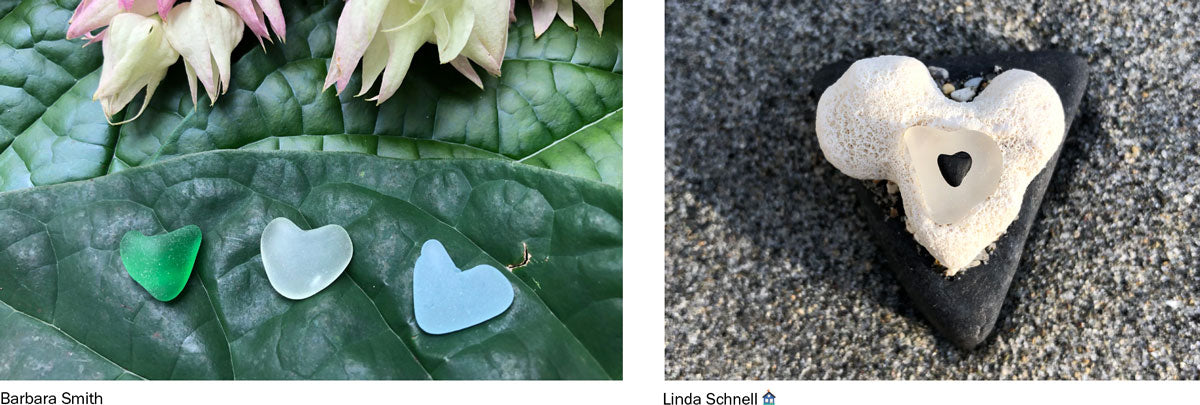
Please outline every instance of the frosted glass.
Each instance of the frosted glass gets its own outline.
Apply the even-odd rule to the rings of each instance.
[[[985,133],[972,130],[946,131],[931,127],[915,126],[907,129],[903,136],[910,163],[914,169],[916,183],[931,219],[938,224],[952,224],[967,216],[971,210],[989,197],[998,188],[1003,162],[1003,156],[996,142]],[[954,155],[960,152],[965,152],[971,156],[971,167],[957,187],[953,186],[944,178],[938,163],[938,155]]]
[[[264,229],[260,244],[263,265],[271,285],[280,294],[287,298],[297,300],[310,297],[330,285],[345,269],[349,263],[353,254],[352,242],[346,230],[338,225],[327,225],[313,230],[303,231],[289,219],[280,217],[273,220]]]
[[[512,285],[499,269],[488,265],[479,265],[462,272],[454,263],[445,247],[438,240],[427,240],[422,247],[421,254],[415,262],[413,284],[414,316],[420,328],[429,334],[445,334],[470,327],[500,315],[511,305],[515,297]]]

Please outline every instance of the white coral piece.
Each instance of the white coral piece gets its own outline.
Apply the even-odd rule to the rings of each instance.
[[[939,92],[925,65],[916,59],[902,56],[883,56],[856,61],[840,79],[822,94],[816,113],[816,131],[824,156],[843,173],[859,179],[888,179],[898,184],[903,197],[908,230],[952,275],[963,269],[989,245],[1000,237],[1019,214],[1026,187],[1046,165],[1061,143],[1065,130],[1064,112],[1058,95],[1050,84],[1032,72],[1013,69],[1000,74],[971,102],[958,102],[947,98]],[[948,224],[938,224],[932,219],[914,178],[914,169],[902,140],[903,132],[916,125],[951,130],[965,129],[982,132],[994,138],[1003,155],[1003,167],[998,187],[961,220]]]

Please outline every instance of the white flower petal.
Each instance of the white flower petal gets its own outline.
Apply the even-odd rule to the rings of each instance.
[[[137,118],[147,106],[157,86],[166,74],[167,68],[177,60],[179,55],[169,44],[165,37],[162,21],[156,16],[146,17],[133,13],[123,13],[115,16],[111,21],[102,42],[104,58],[100,81],[92,99],[99,100],[106,117],[111,121],[111,117],[122,110],[143,87],[147,90],[140,110],[132,119],[112,124],[118,125]]]
[[[575,27],[573,19],[573,15],[574,7],[572,0],[558,0],[558,14],[561,19],[565,22],[567,26],[574,28]]]
[[[230,59],[232,51],[243,35],[244,26],[242,21],[234,11],[218,5],[212,0],[194,0],[174,7],[169,14],[169,21],[166,25],[166,37],[172,47],[182,55],[190,75],[194,74],[203,85],[212,103],[227,89],[230,78]],[[193,91],[193,102],[197,96]]]
[[[558,0],[530,0],[530,4],[533,23],[534,28],[535,38],[540,37],[548,28],[552,23],[557,12],[558,4]]]
[[[509,26],[508,11],[509,3],[505,0],[470,0],[474,12],[475,20],[470,38],[463,50],[462,54],[481,66],[492,75],[499,76],[508,40],[508,30]]]
[[[481,89],[483,89],[483,85],[481,79],[478,74],[471,65],[470,61],[464,56],[460,56],[449,63],[459,72]]]
[[[398,89],[402,83],[411,63],[412,58],[421,45],[425,43],[429,33],[432,29],[432,23],[425,19],[421,19],[410,23],[403,23],[398,29],[383,34],[387,40],[388,54],[387,65],[382,75],[382,80],[379,94],[369,100],[381,103],[391,97]],[[389,6],[385,21],[385,25],[399,24],[400,22],[413,20],[413,16],[419,14],[418,9],[408,4],[402,2]]]
[[[389,0],[347,0],[338,22],[334,51],[323,87],[327,88],[336,83],[336,88],[338,93],[344,90],[360,60],[378,31],[379,25],[389,4]]]
[[[369,45],[362,58],[362,63],[363,67],[361,88],[359,93],[355,95],[357,97],[362,96],[371,89],[377,78],[387,65],[389,58],[389,52],[388,43],[386,35],[376,35]]]
[[[603,30],[605,9],[612,4],[614,0],[575,0],[589,17],[595,25],[598,32],[602,34]]]
[[[432,15],[434,23],[434,31],[439,51],[440,63],[448,63],[460,54],[470,38],[475,19],[473,10],[467,7],[462,7],[459,0],[460,6],[458,10],[443,10]]]

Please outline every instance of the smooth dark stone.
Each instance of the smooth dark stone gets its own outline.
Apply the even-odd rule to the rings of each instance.
[[[971,156],[966,151],[960,151],[952,155],[939,154],[937,161],[940,173],[951,187],[958,187],[971,168],[972,162]]]
[[[1059,156],[1060,149],[1027,188],[1019,216],[998,240],[986,263],[965,270],[955,277],[947,278],[925,249],[919,245],[905,228],[902,205],[898,197],[886,202],[884,182],[873,185],[868,181],[856,191],[867,221],[886,260],[915,305],[939,333],[963,349],[972,349],[987,338],[993,329],[1019,262],[1025,243]],[[927,66],[937,66],[949,70],[951,80],[959,81],[992,73],[995,65],[1005,69],[1022,69],[1037,73],[1057,90],[1063,105],[1068,130],[1077,112],[1088,77],[1088,69],[1083,59],[1070,53],[1053,51],[998,53],[978,56],[947,58],[924,61]],[[851,62],[843,62],[822,68],[814,77],[813,91],[818,96],[842,74]],[[885,213],[894,207],[900,214],[893,217]]]

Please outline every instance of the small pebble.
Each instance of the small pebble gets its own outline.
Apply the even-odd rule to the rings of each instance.
[[[942,86],[942,91],[944,95],[949,95],[953,92],[955,92],[955,88],[953,84],[947,83]]]
[[[934,66],[930,66],[928,69],[930,73],[931,77],[938,81],[945,82],[949,77],[949,73],[946,69]]]
[[[974,89],[979,87],[983,80],[983,78],[979,77],[978,77],[967,80],[964,84],[964,88],[965,87]]]
[[[1142,149],[1137,145],[1135,145],[1130,148],[1130,150],[1124,154],[1124,161],[1131,164],[1135,162],[1140,155]]]
[[[976,94],[974,90],[970,88],[965,88],[956,90],[950,93],[950,98],[962,102],[970,101]]]

